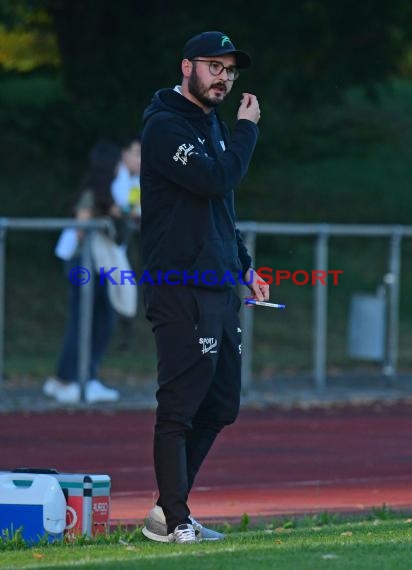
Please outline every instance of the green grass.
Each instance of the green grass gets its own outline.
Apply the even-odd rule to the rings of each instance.
[[[365,520],[341,520],[338,515],[323,514],[298,520],[274,521],[254,529],[241,531],[237,528],[226,527],[227,538],[221,542],[190,545],[160,544],[147,541],[138,529],[131,533],[116,531],[109,537],[96,540],[81,539],[74,544],[38,545],[28,549],[18,544],[0,544],[1,566],[2,570],[31,568],[42,569],[73,567],[84,569],[127,569],[131,568],[177,570],[187,569],[206,570],[232,569],[240,570],[281,568],[285,570],[312,570],[325,567],[341,570],[404,570],[409,570],[412,541],[411,520],[404,516],[393,518],[385,508],[378,510]]]

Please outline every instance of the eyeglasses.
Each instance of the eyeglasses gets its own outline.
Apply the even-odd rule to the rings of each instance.
[[[209,72],[214,76],[219,76],[226,69],[228,81],[232,81],[236,80],[239,76],[239,70],[234,66],[225,66],[221,63],[217,61],[212,61],[201,59],[192,59],[191,61],[209,63]]]

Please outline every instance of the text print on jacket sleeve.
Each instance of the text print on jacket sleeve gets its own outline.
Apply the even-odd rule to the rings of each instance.
[[[185,119],[170,113],[166,112],[157,114],[151,118],[146,126],[146,134],[147,146],[150,150],[148,156],[150,168],[187,190],[201,196],[208,198],[223,197],[239,184],[246,171],[255,146],[257,136],[253,125],[250,121],[242,120],[237,122],[233,134],[225,151],[215,158],[207,155],[194,130]]]

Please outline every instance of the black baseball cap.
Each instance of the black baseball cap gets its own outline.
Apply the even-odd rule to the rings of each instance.
[[[241,69],[248,68],[251,64],[251,58],[246,52],[236,49],[229,37],[221,32],[217,31],[208,31],[197,35],[188,40],[183,49],[183,59],[191,59],[204,56],[208,57],[229,54],[234,54],[236,59],[236,66]]]

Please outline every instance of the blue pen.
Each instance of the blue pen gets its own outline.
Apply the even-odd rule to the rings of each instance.
[[[279,309],[285,309],[287,305],[283,304],[271,303],[267,302],[259,301],[252,299],[247,298],[243,301],[247,304],[263,306]]]

